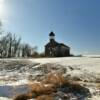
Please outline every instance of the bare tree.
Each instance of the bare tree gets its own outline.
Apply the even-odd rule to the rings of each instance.
[[[0,48],[2,52],[1,56],[4,57],[15,57],[18,49],[19,43],[20,45],[21,38],[18,38],[18,40],[15,34],[13,35],[12,33],[8,33],[7,35],[1,37],[0,42]]]
[[[11,57],[31,57],[32,54],[36,51],[37,51],[37,47],[33,47],[28,44],[24,43],[23,45],[21,42],[21,38],[19,38],[14,34],[13,34],[10,32],[6,34],[6,35],[1,37],[0,40],[0,55],[2,58],[6,57],[10,58]]]
[[[4,32],[2,26],[3,26],[1,20],[0,23],[0,34],[1,36]]]
[[[17,37],[14,33],[13,38],[12,49],[13,49],[12,52],[12,56],[15,57],[17,56],[17,51],[18,51],[21,40],[21,38],[17,38]]]
[[[1,20],[0,22],[0,34],[2,34],[1,30],[2,26]]]
[[[0,45],[1,49],[0,47],[1,51],[1,57],[7,57],[8,53],[8,40],[6,36],[3,36],[1,39]]]
[[[31,57],[31,56],[33,49],[29,44],[23,44],[22,47],[22,57]]]

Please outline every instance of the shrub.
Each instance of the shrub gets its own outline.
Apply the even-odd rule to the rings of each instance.
[[[55,73],[51,73],[49,74],[45,77],[47,78],[42,81],[38,82],[29,83],[29,88],[31,88],[31,89],[30,93],[25,94],[17,95],[14,100],[27,100],[33,98],[35,98],[37,100],[54,100],[54,97],[56,97],[52,94],[57,94],[59,92],[67,95],[67,92],[69,95],[69,93],[76,96],[78,99],[78,95],[77,94],[84,96],[84,97],[91,96],[89,90],[86,88],[80,85],[78,82],[74,81],[70,81],[65,79],[62,74]],[[60,94],[58,94],[63,96],[61,96],[62,98],[66,96],[61,94]],[[70,98],[69,96],[68,98]]]
[[[41,95],[43,96],[39,96],[35,99],[38,100],[54,100],[52,96],[48,95]]]
[[[57,87],[58,87],[65,83],[65,78],[61,75],[63,74],[60,74],[56,73],[58,74],[54,73],[56,74],[51,73],[47,75],[46,79],[42,81],[43,83],[48,84],[53,84]]]
[[[17,94],[13,100],[26,100],[31,99],[36,97],[36,95],[35,94],[30,92],[31,93],[22,94],[18,95]]]
[[[53,84],[44,84],[41,82],[35,82],[37,83],[30,84],[31,89],[32,93],[34,93],[38,96],[44,94],[49,94],[55,91],[55,88]]]

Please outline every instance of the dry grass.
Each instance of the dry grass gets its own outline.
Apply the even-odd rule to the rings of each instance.
[[[53,75],[53,73],[49,73],[46,77],[46,79],[42,81],[42,83],[47,84],[52,84],[56,86],[57,87],[58,85],[58,87],[64,84],[66,80],[65,79],[62,74],[58,74],[54,73]]]
[[[39,96],[35,99],[38,100],[54,100],[53,96],[47,95],[42,95],[40,96]]]
[[[64,75],[59,74],[55,74],[51,73],[47,75],[46,79],[42,80],[44,81],[37,82],[29,83],[29,88],[31,88],[31,89],[30,93],[26,94],[24,94],[16,96],[14,100],[27,100],[31,98],[36,98],[36,100],[54,100],[52,94],[56,92],[59,87],[67,87],[69,88],[69,92],[71,92],[75,91],[79,93],[79,92],[82,93],[86,94],[86,96],[89,91],[78,83],[76,82],[71,81],[67,81],[63,76]]]
[[[100,83],[96,84],[96,86],[99,90],[100,88]]]
[[[37,95],[45,94],[49,94],[55,91],[55,86],[52,84],[44,84],[40,82],[36,82],[38,83],[34,83],[30,85],[30,86],[32,93],[35,93]]]
[[[36,96],[34,95],[36,94],[34,94],[30,92],[30,93],[23,94],[17,95],[15,96],[13,100],[26,100],[31,99]]]

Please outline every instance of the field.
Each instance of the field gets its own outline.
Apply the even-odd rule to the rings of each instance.
[[[30,89],[28,86],[29,83],[33,83],[36,81],[40,81],[44,79],[44,77],[50,73],[61,73],[64,77],[66,80],[76,82],[78,83],[85,88],[88,89],[91,95],[91,97],[89,96],[83,97],[79,99],[75,99],[74,97],[70,97],[70,99],[59,99],[60,97],[53,100],[100,100],[100,57],[98,56],[85,56],[83,57],[74,57],[56,58],[52,58],[28,59],[1,59],[0,62],[0,100],[12,100],[16,95],[26,93],[31,90]],[[32,99],[30,100],[34,100],[36,99]],[[61,90],[60,93],[61,95]]]

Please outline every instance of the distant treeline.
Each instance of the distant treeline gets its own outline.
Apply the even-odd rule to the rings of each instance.
[[[0,58],[4,58],[19,57],[43,57],[44,55],[44,53],[39,54],[37,51],[37,46],[34,46],[34,47],[30,45],[27,43],[22,43],[21,41],[21,37],[15,36],[17,35],[10,32],[6,33],[2,31],[2,24],[0,21]]]
[[[34,56],[34,53],[35,55],[37,51],[37,47],[33,47],[26,43],[21,43],[21,38],[18,38],[16,35],[9,32],[10,33],[8,33],[5,35],[1,35],[0,38],[0,57],[3,58],[19,57],[30,57]]]

